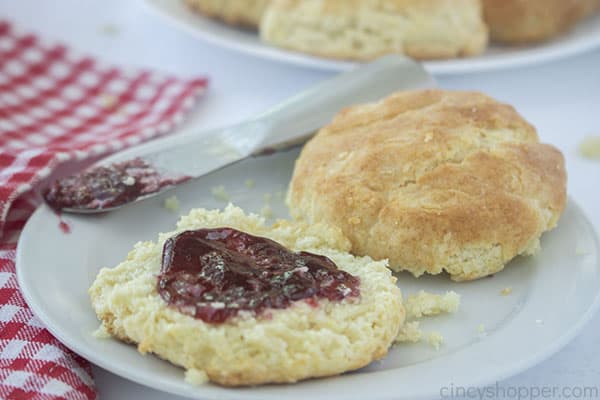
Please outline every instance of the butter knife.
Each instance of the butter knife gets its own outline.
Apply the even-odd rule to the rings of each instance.
[[[109,156],[82,172],[56,181],[43,192],[46,203],[58,211],[72,213],[94,213],[110,211],[129,203],[155,196],[187,180],[197,178],[251,156],[257,156],[283,150],[304,142],[317,130],[329,122],[340,109],[355,104],[376,101],[396,91],[432,87],[435,82],[419,63],[404,57],[389,55],[344,73],[304,91],[262,114],[243,123],[223,128],[202,132],[191,130],[177,135],[155,140]]]

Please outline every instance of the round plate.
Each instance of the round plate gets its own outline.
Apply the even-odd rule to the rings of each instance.
[[[407,274],[400,274],[398,284],[406,295],[422,289],[438,293],[454,290],[462,295],[461,309],[456,313],[423,320],[422,326],[425,332],[438,331],[446,338],[439,351],[426,344],[401,344],[392,348],[387,358],[358,371],[335,377],[310,380],[292,385],[277,385],[232,389],[209,384],[196,388],[185,383],[183,370],[153,356],[139,354],[135,347],[112,339],[97,339],[91,334],[100,326],[86,294],[100,267],[113,267],[123,259],[136,241],[156,239],[158,232],[171,230],[179,216],[163,207],[163,199],[175,193],[182,204],[181,211],[186,214],[191,207],[223,207],[225,202],[214,197],[210,190],[222,184],[233,202],[250,211],[259,211],[265,204],[265,193],[275,214],[284,218],[286,210],[282,200],[297,151],[248,160],[177,188],[173,192],[102,215],[81,216],[67,215],[62,216],[72,230],[68,235],[60,230],[58,217],[44,205],[30,218],[22,234],[17,251],[17,272],[20,286],[29,305],[53,334],[76,352],[109,371],[157,389],[200,399],[355,399],[374,398],[413,399],[439,396],[447,387],[483,385],[522,371],[547,357],[571,340],[590,318],[600,302],[600,270],[598,262],[598,244],[592,228],[575,203],[571,200],[556,229],[542,236],[542,252],[534,257],[518,258],[495,276],[468,283],[453,283],[445,276],[428,276],[416,279]],[[504,296],[499,292],[508,287],[512,288],[512,294]],[[251,190],[245,183],[249,178],[256,182]]]
[[[274,47],[261,41],[256,33],[248,30],[240,29],[194,14],[185,5],[183,1],[163,0],[145,0],[148,9],[176,26],[205,41],[213,44],[259,57],[293,64],[321,69],[340,71],[352,68],[356,63],[321,58]],[[541,44],[522,46],[507,46],[491,45],[482,55],[471,58],[423,62],[425,67],[431,74],[461,74],[528,65],[545,62],[574,55],[591,49],[600,45],[600,13],[578,24],[575,29],[552,40]]]

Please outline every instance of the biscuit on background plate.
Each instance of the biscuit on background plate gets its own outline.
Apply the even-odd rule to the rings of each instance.
[[[219,19],[228,24],[257,29],[259,25],[260,20],[265,9],[269,4],[271,0],[185,0],[186,4],[194,11],[200,14],[213,18]]]
[[[483,52],[487,44],[487,29],[483,21],[480,0],[391,0],[387,1],[371,0],[272,0],[264,14],[260,26],[260,33],[263,40],[271,44],[288,49],[325,57],[359,60],[368,60],[390,53],[404,54],[417,59],[437,59],[476,55]]]
[[[206,374],[209,380],[228,386],[281,382],[294,382],[305,378],[334,375],[360,368],[386,355],[404,320],[405,313],[400,292],[385,262],[351,256],[346,251],[350,245],[337,229],[320,224],[308,225],[280,222],[271,228],[264,225],[264,220],[256,215],[245,215],[241,209],[230,205],[223,212],[196,209],[179,221],[176,231],[160,234],[158,242],[139,242],[125,260],[114,268],[101,269],[89,291],[94,309],[106,330],[119,339],[137,344],[140,352],[150,352],[186,369],[189,380]],[[221,323],[208,323],[183,313],[163,300],[157,289],[163,246],[166,240],[179,232],[201,228],[215,228],[224,226],[271,239],[295,251],[306,251],[327,256],[341,269],[360,279],[360,296],[336,301],[315,297],[311,303],[301,300],[293,302],[288,308],[278,309],[271,308],[257,314],[251,312],[241,313]]]
[[[483,0],[483,4],[485,20],[489,27],[491,40],[514,44],[536,42],[550,39],[571,28],[582,19],[600,9],[600,0]]]
[[[378,102],[350,107],[342,111],[306,144],[296,162],[287,200],[292,216],[307,223],[323,222],[340,228],[352,243],[351,253],[389,260],[391,269],[411,271],[415,276],[448,272],[454,281],[472,280],[498,272],[515,256],[533,254],[539,249],[541,233],[554,227],[566,204],[566,172],[562,153],[550,145],[540,143],[535,129],[511,107],[480,93],[436,90],[397,92]]]

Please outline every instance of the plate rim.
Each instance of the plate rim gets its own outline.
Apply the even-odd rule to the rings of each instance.
[[[527,50],[506,56],[498,55],[493,55],[486,59],[477,56],[470,58],[462,58],[434,61],[425,61],[421,63],[429,73],[440,76],[449,75],[459,75],[493,71],[507,70],[521,67],[538,65],[584,53],[600,47],[600,14],[589,18],[585,23],[590,21],[598,25],[598,35],[580,36],[565,44],[557,44],[551,41],[531,45]],[[345,71],[357,66],[360,62],[330,59],[309,55],[267,45],[263,43],[249,45],[222,38],[216,34],[193,26],[170,12],[165,8],[179,7],[181,0],[143,0],[144,9],[175,28],[187,32],[190,36],[221,48],[235,51],[242,54],[299,67],[306,67],[328,71]],[[195,18],[202,18],[207,22],[216,22],[208,18],[196,14]]]
[[[182,387],[174,387],[169,384],[167,390],[160,379],[151,380],[142,372],[124,367],[103,359],[92,350],[88,351],[86,347],[74,346],[67,336],[63,336],[62,332],[55,327],[50,316],[33,300],[27,284],[23,280],[22,261],[24,250],[20,240],[16,251],[16,261],[15,265],[18,284],[25,300],[33,313],[56,338],[71,350],[87,359],[94,364],[108,371],[126,379],[162,392],[186,396],[190,394]],[[516,362],[497,371],[489,377],[469,382],[469,386],[484,387],[495,381],[500,381],[516,375],[542,362],[562,349],[576,337],[590,321],[600,308],[600,291],[598,291],[584,313],[579,316],[576,323],[571,326],[550,345],[527,358]],[[568,203],[581,218],[581,222],[585,224],[589,230],[596,250],[600,250],[600,241],[595,228],[577,202],[569,196]],[[261,392],[245,392],[238,395],[223,394],[217,396],[210,393],[204,394],[207,399],[220,398],[243,399],[260,399]],[[43,204],[35,210],[27,222],[23,232],[30,230],[42,216],[46,212],[50,212],[48,207]],[[391,399],[395,398],[393,393],[378,393],[378,399]],[[427,398],[430,396],[424,394],[417,398]],[[596,259],[596,264],[600,267],[600,259]],[[394,372],[389,370],[384,372]]]

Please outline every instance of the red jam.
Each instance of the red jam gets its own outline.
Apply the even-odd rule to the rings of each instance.
[[[45,201],[55,210],[66,208],[100,209],[117,206],[134,200],[144,195],[156,192],[167,186],[182,182],[190,178],[183,176],[176,178],[167,178],[162,176],[150,165],[144,160],[138,158],[130,161],[92,168],[83,172],[56,181],[44,194]]]
[[[185,231],[167,240],[164,245],[161,271],[158,277],[157,289],[161,297],[169,304],[183,313],[210,323],[222,323],[242,310],[258,313],[268,308],[281,309],[289,306],[295,301],[303,300],[315,307],[317,297],[339,302],[348,297],[360,296],[359,278],[339,269],[329,258],[306,252],[292,252],[270,239],[255,236],[229,228],[217,228]]]

